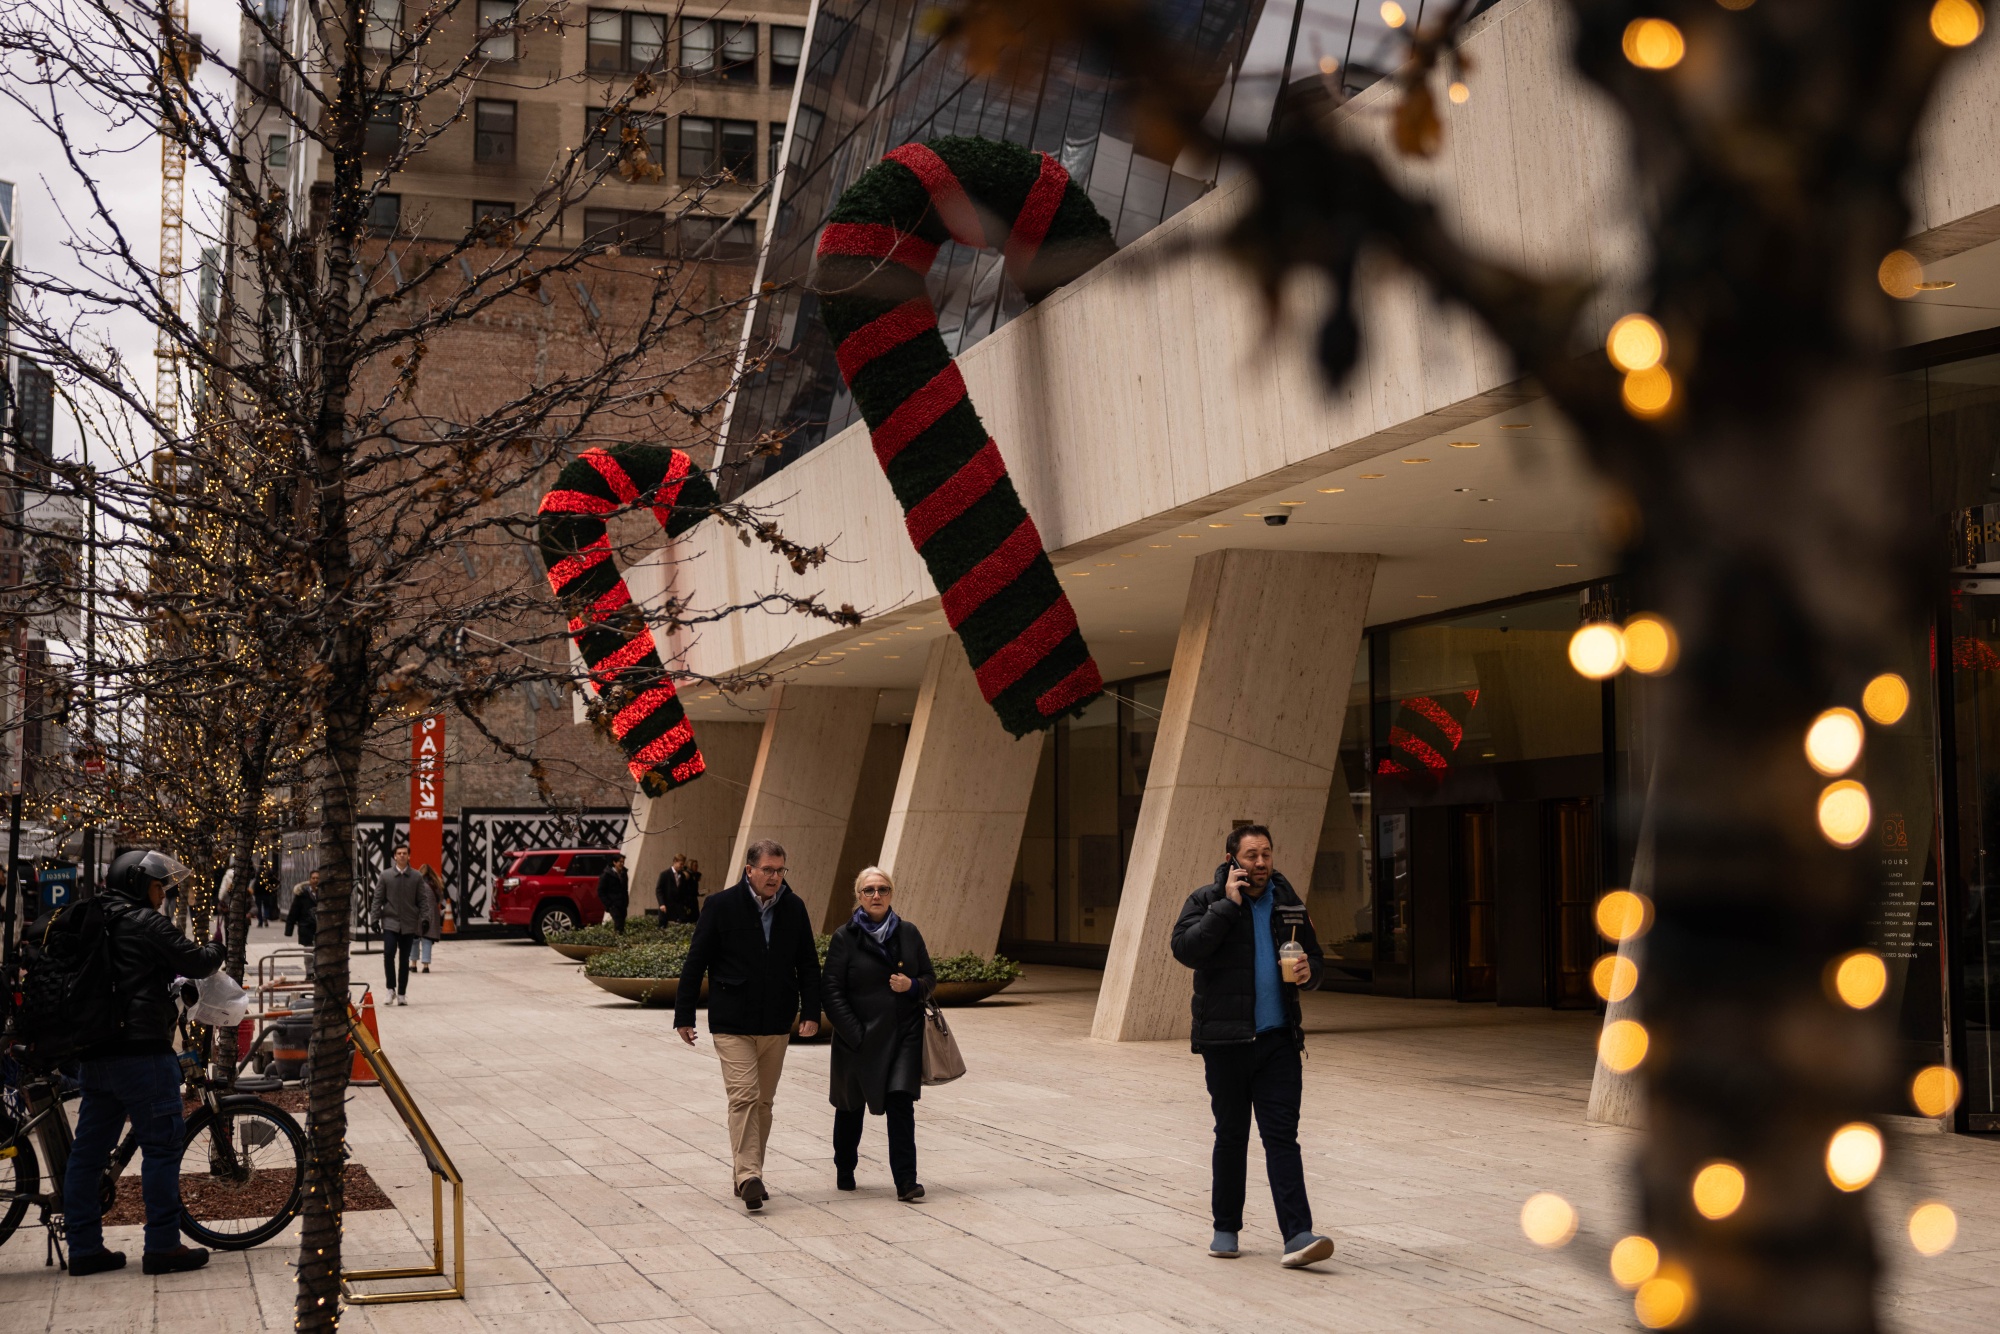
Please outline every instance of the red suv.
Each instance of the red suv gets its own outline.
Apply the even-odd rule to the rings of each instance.
[[[545,932],[597,924],[605,915],[596,893],[597,879],[618,854],[616,849],[565,849],[516,852],[494,885],[490,918],[499,923],[525,926],[536,943],[545,943]]]

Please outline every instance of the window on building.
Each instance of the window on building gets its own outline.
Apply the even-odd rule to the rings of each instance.
[[[370,205],[367,222],[368,228],[380,234],[393,234],[400,226],[400,194],[384,192],[376,195]]]
[[[682,220],[679,229],[680,249],[684,256],[726,260],[754,258],[756,251],[755,221],[744,219],[731,223],[721,217],[691,216]]]
[[[401,0],[367,0],[366,10],[367,16],[364,31],[364,45],[371,50],[386,51],[391,49],[401,24]]]
[[[772,25],[770,29],[770,82],[773,87],[789,87],[795,85],[802,60],[805,29],[801,27]]]
[[[767,179],[776,176],[779,172],[785,132],[785,122],[774,121],[769,123],[768,130],[767,157]]]
[[[364,154],[381,157],[391,155],[401,146],[403,133],[402,122],[403,99],[395,94],[385,94],[378,97],[370,107],[364,135]]]
[[[666,51],[667,19],[664,15],[592,8],[589,12],[587,32],[587,62],[590,70],[604,72],[636,72],[657,70],[663,68]]]
[[[517,37],[511,29],[518,12],[517,0],[477,0],[477,25],[482,36],[479,45],[479,56],[490,61],[514,61],[518,55]]]
[[[274,170],[282,170],[288,168],[289,148],[288,134],[282,132],[267,135],[267,155],[266,159],[268,168]]]
[[[681,116],[678,173],[685,178],[704,178],[726,171],[740,181],[755,181],[757,125],[754,121],[705,117]]]
[[[648,113],[629,113],[621,119],[607,109],[600,108],[588,111],[585,130],[587,142],[586,165],[591,168],[616,165],[623,148],[626,128],[634,131],[652,163],[663,168],[666,158],[666,123],[664,117]]]
[[[715,20],[683,19],[680,26],[682,68],[692,77],[719,77],[734,82],[756,83],[758,47],[757,25],[753,23],[732,23]]]
[[[516,156],[517,103],[511,100],[480,99],[475,102],[474,117],[475,139],[475,159],[478,163],[500,165],[515,163]]]
[[[679,147],[678,170],[681,177],[698,178],[712,174],[718,166],[718,127],[715,118],[684,116],[679,117]]]
[[[788,163],[801,166],[812,160],[818,138],[826,118],[824,112],[801,104],[791,125],[790,144]]]
[[[615,246],[624,254],[656,256],[664,254],[665,224],[661,214],[653,212],[590,208],[584,211],[585,245],[600,249]]]
[[[739,181],[748,183],[756,180],[757,134],[756,121],[725,119],[721,121],[721,167]]]
[[[510,229],[515,210],[513,203],[508,201],[476,201],[472,202],[472,224],[475,235],[490,236],[502,235]]]

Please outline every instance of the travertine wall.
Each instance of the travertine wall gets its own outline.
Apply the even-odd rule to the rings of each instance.
[[[821,922],[827,910],[875,714],[878,691],[872,688],[785,686],[774,688],[729,864],[732,881],[741,869],[751,842],[773,838],[787,849],[787,882],[804,901],[812,922]]]

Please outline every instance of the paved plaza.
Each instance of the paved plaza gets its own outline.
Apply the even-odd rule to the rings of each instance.
[[[671,1334],[707,1330],[1269,1331],[1602,1331],[1635,1329],[1626,1299],[1603,1277],[1602,1250],[1631,1221],[1630,1132],[1584,1125],[1593,1015],[1329,995],[1309,996],[1304,1144],[1317,1226],[1338,1241],[1335,1259],[1310,1271],[1283,1271],[1256,1148],[1242,1260],[1207,1258],[1207,1114],[1198,1061],[1181,1041],[1111,1046],[1087,1038],[1097,973],[1037,966],[1000,999],[951,1015],[972,1073],[924,1096],[917,1113],[925,1204],[899,1205],[889,1184],[881,1120],[870,1119],[857,1194],[833,1190],[825,1046],[794,1046],[780,1095],[767,1178],[775,1198],[754,1218],[731,1198],[723,1097],[710,1043],[683,1049],[665,1012],[616,1003],[544,948],[508,941],[444,942],[433,974],[412,979],[410,1006],[380,1012],[385,1044],[468,1179],[468,1300],[348,1311],[344,1328],[386,1334]],[[282,1241],[185,1276],[146,1278],[135,1271],[72,1281],[42,1267],[41,1236],[27,1227],[0,1254],[0,1330],[8,1334],[234,1334],[291,1327],[290,1245]],[[2000,1303],[2000,1144],[1910,1132],[1877,1204],[1898,1217],[1918,1194],[1943,1194],[1962,1211],[1959,1247],[1935,1261],[1892,1247],[1891,1327],[1930,1334],[1992,1330]],[[412,1263],[428,1236],[429,1187],[421,1163],[379,1090],[354,1093],[353,1148],[398,1207],[348,1218],[352,1264]],[[1515,1224],[1521,1200],[1537,1189],[1555,1189],[1580,1204],[1584,1232],[1565,1252],[1537,1252]],[[110,1243],[137,1253],[137,1229],[116,1229]],[[357,960],[357,976],[376,978],[373,956]]]

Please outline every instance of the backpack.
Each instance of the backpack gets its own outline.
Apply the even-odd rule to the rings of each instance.
[[[22,1001],[15,1016],[16,1036],[27,1044],[38,1064],[54,1065],[70,1061],[87,1049],[120,1037],[126,1024],[126,1001],[118,986],[107,915],[95,899],[55,909],[34,922],[22,944]]]

